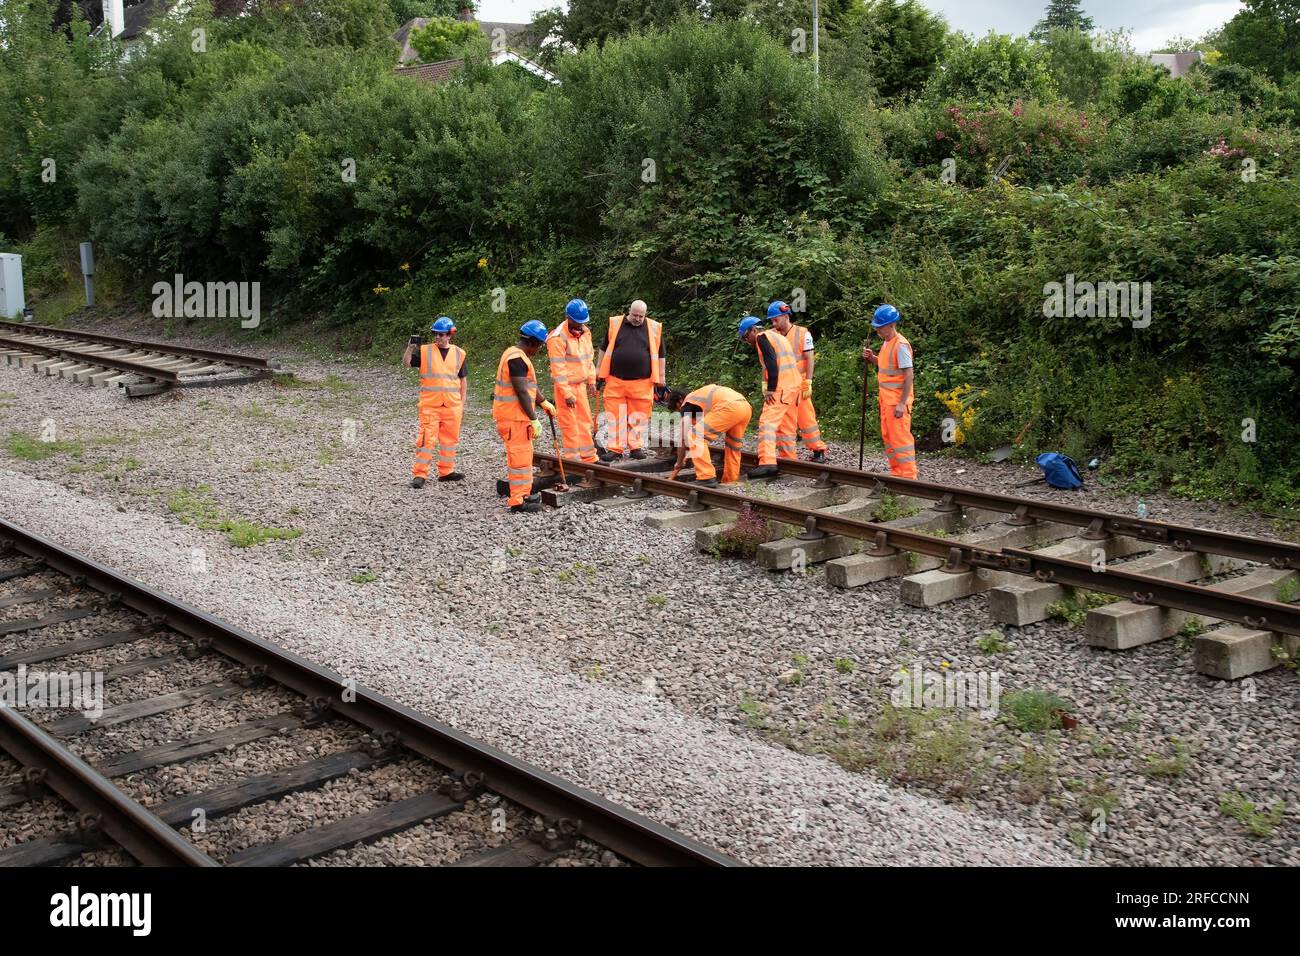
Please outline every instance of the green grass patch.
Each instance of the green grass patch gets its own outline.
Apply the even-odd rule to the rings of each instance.
[[[1082,589],[1066,588],[1066,596],[1063,600],[1050,603],[1047,609],[1050,616],[1060,619],[1072,627],[1082,627],[1090,610],[1119,601],[1116,596]]]
[[[1258,807],[1241,792],[1222,795],[1220,799],[1220,811],[1226,816],[1238,822],[1256,837],[1265,838],[1272,835],[1282,820],[1286,802],[1280,799],[1271,804],[1267,810]]]
[[[58,455],[67,454],[77,458],[82,455],[85,446],[80,442],[52,441],[46,442],[19,432],[11,432],[4,443],[5,450],[11,457],[26,461],[41,461]]]
[[[1194,762],[1195,750],[1192,746],[1176,737],[1171,737],[1169,753],[1164,754],[1148,755],[1145,770],[1146,774],[1154,778],[1170,779],[1180,777],[1188,771]]]
[[[999,705],[1000,716],[1004,723],[1022,732],[1041,732],[1062,727],[1062,716],[1070,713],[1073,707],[1071,702],[1050,693],[1035,690],[1011,691],[1002,696]]]
[[[877,522],[886,522],[912,516],[919,513],[921,509],[915,506],[904,505],[901,499],[891,492],[887,492],[882,495],[881,502],[871,511],[872,519]]]
[[[299,537],[303,533],[301,529],[271,527],[247,520],[226,515],[212,498],[210,486],[202,485],[192,489],[179,489],[168,494],[166,501],[167,509],[183,523],[205,530],[213,530],[222,532],[233,547],[243,548],[259,545],[269,541],[288,540]]]
[[[367,569],[353,575],[350,579],[352,583],[359,584],[364,584],[371,583],[377,580],[377,575],[373,572]]]

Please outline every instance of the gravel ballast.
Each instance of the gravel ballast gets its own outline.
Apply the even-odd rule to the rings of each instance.
[[[0,501],[8,518],[750,863],[772,864],[1296,863],[1298,680],[1283,669],[1257,676],[1249,705],[1238,687],[1195,675],[1188,653],[1168,641],[1122,654],[1099,654],[1055,621],[1007,632],[1006,651],[986,657],[974,645],[991,627],[983,597],[925,610],[900,605],[895,581],[844,592],[827,587],[816,570],[803,579],[696,554],[691,532],[648,529],[644,516],[671,505],[657,500],[616,508],[576,506],[529,517],[507,515],[494,490],[503,456],[480,401],[467,411],[457,484],[408,489],[416,393],[402,370],[314,361],[285,348],[279,354],[306,386],[197,390],[139,402],[0,366],[0,392],[22,396],[0,407],[6,431],[34,435],[47,419],[78,449],[33,462],[0,456]],[[891,674],[919,659],[925,667],[1001,671],[1004,690],[1032,686],[1073,700],[1088,733],[1022,734],[993,721],[978,721],[974,759],[988,768],[979,779],[856,768],[880,741],[854,736],[879,718]],[[1219,810],[1220,795],[1239,791],[1265,806],[1283,799],[1287,813],[1270,837],[1254,837]],[[1005,491],[1025,470],[927,459],[927,476]],[[1202,506],[1148,497],[1153,517],[1259,533],[1268,523],[1221,513],[1203,521]],[[231,544],[232,520],[302,535],[242,549]],[[1178,752],[1174,737],[1193,755],[1177,776],[1151,776],[1149,759]],[[1099,834],[1092,809],[1105,805],[1108,824]]]

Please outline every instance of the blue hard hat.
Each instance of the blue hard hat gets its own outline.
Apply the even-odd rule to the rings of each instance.
[[[580,324],[586,324],[589,320],[589,309],[585,301],[579,298],[574,298],[565,306],[565,314],[567,318]]]
[[[778,315],[791,313],[791,308],[786,302],[778,300],[771,303],[767,308],[766,316],[769,321]]]
[[[872,321],[872,327],[878,329],[890,324],[897,322],[900,318],[898,310],[894,306],[887,304],[883,304],[875,310]]]
[[[436,334],[455,333],[455,328],[454,322],[449,316],[439,316],[432,326],[431,331]]]
[[[746,315],[739,321],[739,335],[742,339],[752,329],[760,324],[761,320],[755,316],[751,315]]]
[[[544,343],[548,335],[548,331],[543,323],[537,320],[531,320],[524,323],[520,328],[521,335]]]

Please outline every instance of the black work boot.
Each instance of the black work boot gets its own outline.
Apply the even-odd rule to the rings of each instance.
[[[439,476],[437,480],[440,482],[450,482],[461,481],[464,477],[463,473],[453,471],[445,475]]]
[[[826,450],[818,450],[813,453],[811,461],[815,463],[826,463],[827,459]]]
[[[512,506],[508,509],[512,513],[520,513],[527,514],[541,512],[543,508],[542,504],[537,501],[526,501],[524,503]]]
[[[629,455],[630,459],[641,460],[646,459],[647,455],[646,452],[642,449],[638,449],[630,450]]]
[[[606,450],[597,457],[604,463],[611,463],[618,460],[622,457],[621,452],[617,452],[610,450]]]
[[[750,469],[747,475],[748,478],[761,478],[771,476],[777,474],[778,468],[776,464],[766,464]]]
[[[426,484],[426,479],[421,477],[414,477],[410,483],[412,488],[421,488]]]
[[[715,476],[714,478],[704,479],[696,479],[694,482],[694,486],[712,488],[718,487],[719,483],[718,479]]]

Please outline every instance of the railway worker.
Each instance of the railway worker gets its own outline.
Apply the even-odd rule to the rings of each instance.
[[[795,435],[798,421],[798,407],[803,387],[803,382],[795,354],[785,336],[774,330],[760,330],[760,319],[748,314],[738,323],[741,340],[756,348],[764,378],[764,404],[758,424],[758,450],[759,466],[749,471],[749,477],[763,477],[777,473],[776,458],[796,459]]]
[[[403,358],[403,365],[420,369],[419,426],[411,486],[418,489],[426,484],[435,451],[438,455],[436,480],[443,482],[463,480],[464,475],[454,470],[467,386],[467,376],[464,350],[450,343],[456,330],[452,319],[441,315],[431,326],[434,342],[417,345],[418,337],[407,345]]]
[[[798,406],[797,423],[799,437],[812,453],[812,461],[818,463],[826,462],[827,445],[822,439],[814,405],[812,401],[812,384],[815,361],[813,337],[807,329],[792,322],[790,306],[783,301],[775,301],[768,306],[767,317],[777,331],[785,336],[795,354],[802,378],[801,398]]]
[[[606,423],[613,423],[613,432],[607,432],[611,440],[605,442],[606,451],[600,456],[602,461],[611,462],[621,458],[625,448],[632,459],[646,458],[643,448],[645,427],[649,420],[656,385],[665,386],[666,358],[661,323],[647,317],[647,304],[639,299],[632,302],[625,316],[610,316],[607,335],[597,363],[598,388],[603,383]]]
[[[553,385],[557,420],[564,457],[590,463],[597,462],[590,399],[596,395],[596,376],[591,338],[586,327],[589,320],[589,308],[583,300],[575,298],[565,306],[566,319],[549,334],[546,345]]]
[[[533,443],[538,434],[539,425],[536,419],[536,404],[540,398],[535,371],[531,359],[547,342],[547,329],[541,321],[531,320],[521,325],[518,342],[504,350],[498,365],[493,398],[493,415],[499,434],[505,445],[508,477],[509,511],[516,513],[535,513],[543,510],[540,501],[531,494],[533,469]],[[553,418],[557,409],[548,401],[540,400],[540,407]]]
[[[880,352],[876,353],[864,342],[863,359],[876,366],[878,373],[878,395],[882,438],[891,473],[899,477],[915,479],[918,475],[914,439],[910,429],[914,395],[913,351],[910,343],[897,329],[899,311],[891,305],[884,304],[876,308],[871,325],[883,341]]]
[[[709,449],[709,444],[722,436],[724,443],[724,463],[722,481],[731,484],[739,479],[742,447],[745,431],[752,415],[752,409],[747,399],[737,391],[717,384],[708,384],[688,393],[675,389],[664,389],[664,405],[671,411],[680,412],[680,436],[674,475],[682,468],[688,455],[692,460],[696,484],[713,488],[719,484]]]

